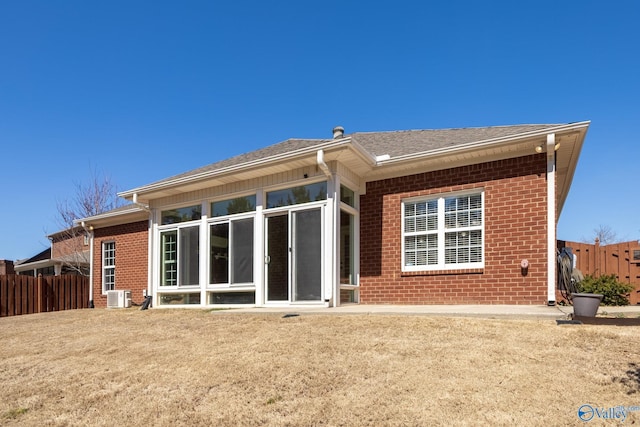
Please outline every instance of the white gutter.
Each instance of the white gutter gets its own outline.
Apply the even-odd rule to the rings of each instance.
[[[28,263],[19,264],[14,266],[14,270],[20,273],[25,271],[36,270],[39,268],[47,267],[61,263],[59,260],[55,260],[50,258],[51,259],[46,259],[32,262]]]
[[[590,122],[586,121],[566,125],[562,125],[545,129],[495,138],[458,145],[454,147],[447,147],[401,156],[397,156],[386,160],[378,159],[376,163],[378,166],[383,165],[409,161],[419,159],[428,156],[446,155],[458,152],[484,148],[502,143],[510,143],[519,140],[524,140],[537,137],[546,137],[550,132],[557,133],[564,133],[572,131],[578,131],[589,126]]]
[[[556,146],[555,132],[547,135],[546,149],[547,153],[547,248],[547,255],[548,301],[548,305],[555,305],[556,297],[555,293],[556,283],[556,193],[556,165],[555,144]]]
[[[317,156],[316,160],[319,167],[327,177],[329,180],[332,176],[331,172],[327,164],[325,163],[324,158],[324,151],[321,149],[317,151]]]
[[[148,211],[148,207],[140,203],[137,203],[127,209],[118,209],[114,211],[110,211],[100,214],[82,219],[82,221],[87,223],[105,219],[113,218],[122,216],[128,214],[132,214],[137,213],[143,211]],[[74,223],[78,223],[77,219]]]
[[[275,155],[257,160],[242,163],[230,166],[181,177],[165,181],[163,181],[132,189],[128,191],[118,193],[118,196],[125,198],[131,198],[136,194],[157,190],[160,190],[180,185],[203,180],[226,174],[234,173],[240,170],[245,170],[249,168],[262,166],[292,158],[292,157],[306,155],[316,152],[320,149],[322,150],[337,147],[350,142],[351,138],[347,137],[341,139],[331,140],[327,143]]]
[[[132,199],[132,203],[135,205],[148,212],[149,210],[149,206],[138,202],[138,194],[136,193],[134,193]]]

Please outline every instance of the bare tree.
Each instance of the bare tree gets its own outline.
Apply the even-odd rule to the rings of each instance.
[[[87,275],[89,262],[89,239],[88,230],[75,223],[76,220],[97,215],[116,208],[123,205],[117,195],[117,187],[109,176],[99,173],[93,169],[87,183],[76,183],[74,195],[70,198],[58,201],[57,206],[57,223],[61,231],[52,235],[52,257],[63,261],[64,268],[76,273]]]
[[[593,236],[591,239],[587,239],[583,238],[583,241],[590,243],[598,239],[601,245],[605,245],[615,243],[619,241],[617,234],[610,226],[601,224],[598,227],[593,229]]]

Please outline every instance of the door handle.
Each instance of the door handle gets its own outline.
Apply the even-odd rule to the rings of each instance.
[[[271,260],[271,257],[267,255],[266,257],[265,255],[265,264],[268,264],[266,265],[270,264]]]

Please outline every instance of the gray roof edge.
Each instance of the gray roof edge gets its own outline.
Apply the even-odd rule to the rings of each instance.
[[[564,123],[556,123],[552,124],[542,123],[532,123],[528,124],[505,125],[487,126],[481,126],[459,127],[445,128],[423,129],[405,129],[401,130],[379,131],[352,132],[349,136],[358,135],[393,133],[414,132],[449,131],[470,130],[493,129],[502,128],[506,129],[511,128],[535,126],[543,126],[547,127],[564,126]]]
[[[313,153],[336,146],[343,145],[351,142],[351,137],[347,136],[343,138],[327,140],[325,139],[317,139],[320,143],[309,147],[277,154],[256,160],[247,161],[221,168],[203,171],[199,173],[177,175],[175,179],[170,178],[122,192],[118,192],[118,196],[125,198],[133,197],[136,194],[148,191],[157,190],[177,185],[196,181],[246,168],[264,165],[292,157],[302,155]],[[298,139],[289,139],[289,141]]]
[[[159,190],[193,182],[252,167],[256,167],[298,156],[312,153],[322,149],[332,148],[336,146],[349,144],[372,163],[372,165],[381,165],[390,162],[408,160],[412,158],[433,154],[443,154],[457,152],[462,150],[476,148],[495,143],[534,136],[563,131],[571,128],[588,127],[589,121],[562,124],[516,125],[492,126],[444,129],[433,129],[433,131],[445,131],[450,130],[512,128],[531,126],[544,126],[539,129],[473,142],[435,150],[421,152],[398,156],[385,161],[378,161],[374,155],[357,142],[357,136],[362,135],[427,131],[430,130],[405,130],[381,132],[355,132],[338,139],[307,139],[291,138],[275,145],[295,140],[318,141],[317,144],[291,151],[282,152],[261,158],[237,163],[219,168],[201,170],[196,168],[193,173],[188,172],[149,184],[118,193],[120,197],[131,199],[137,194]]]
[[[489,145],[503,142],[529,138],[537,136],[541,136],[557,132],[570,131],[575,129],[588,128],[590,121],[583,121],[564,124],[553,124],[546,127],[535,130],[519,133],[462,144],[455,145],[455,146],[397,156],[387,160],[379,161],[378,165],[386,164],[405,161],[424,156],[438,154],[442,155],[444,154],[458,152],[473,148],[478,148]],[[510,126],[499,126],[474,128],[472,129],[504,128],[523,126],[539,126],[537,125],[514,125]],[[459,128],[462,129],[470,129],[472,128]]]
[[[131,204],[121,207],[96,215],[89,217],[84,218],[80,218],[74,221],[75,224],[80,225],[84,222],[88,222],[101,220],[106,219],[113,218],[130,214],[142,213],[148,210],[137,204]]]

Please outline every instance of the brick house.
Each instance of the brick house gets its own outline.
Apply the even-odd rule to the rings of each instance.
[[[119,289],[131,290],[133,302],[141,302],[149,287],[148,273],[149,211],[136,204],[124,206],[77,222],[90,232],[91,238],[91,249],[89,257],[91,259],[90,274],[91,293],[93,304],[98,307],[105,307],[107,303],[107,291]],[[116,287],[116,279],[119,286]]]
[[[15,272],[21,275],[29,275],[34,277],[39,275],[48,276],[58,276],[62,274],[79,274],[83,275],[87,274],[90,265],[89,261],[90,243],[89,234],[79,226],[74,227],[54,233],[47,236],[51,243],[50,247],[28,259],[21,261],[14,266]]]
[[[379,304],[555,304],[556,272],[556,224],[572,183],[572,179],[590,122],[579,123],[343,134],[342,127],[335,128],[331,139],[292,139],[119,194],[134,203],[127,209],[84,219],[84,225],[92,230],[92,279],[95,303],[102,306],[106,289],[131,289],[134,301],[144,294],[153,295],[153,306],[205,307],[314,305],[335,306],[347,302]]]

